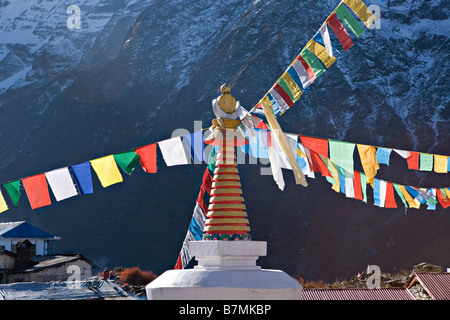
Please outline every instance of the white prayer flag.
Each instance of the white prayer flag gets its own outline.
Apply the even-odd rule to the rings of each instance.
[[[327,25],[328,24],[324,24],[319,31],[321,34],[327,52],[330,57],[332,58],[333,56],[332,46],[328,30]]]
[[[293,66],[299,77],[302,83],[303,90],[304,89],[306,89],[311,83],[309,76],[306,70],[302,64],[297,60],[296,59],[293,65]]]
[[[65,168],[56,169],[45,173],[45,175],[54,195],[56,200],[59,201],[69,198],[78,194],[69,171],[67,167],[63,167]]]
[[[175,137],[173,138],[158,142],[161,151],[164,159],[167,166],[184,165],[190,163],[187,157],[180,137]]]

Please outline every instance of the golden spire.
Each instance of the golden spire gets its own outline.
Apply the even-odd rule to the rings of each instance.
[[[233,116],[238,105],[235,99],[230,93],[230,87],[225,84],[221,86],[222,95],[213,101],[213,109],[216,102],[224,114],[219,114],[215,111],[217,118],[213,120],[214,131],[204,142],[210,144],[219,146],[215,164],[216,168],[214,172],[211,194],[204,231],[203,240],[250,240],[250,229],[245,206],[236,160],[235,147],[249,143],[242,136],[239,140],[236,130],[241,121]]]

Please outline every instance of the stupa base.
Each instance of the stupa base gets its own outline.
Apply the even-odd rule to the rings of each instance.
[[[266,255],[266,242],[262,241],[197,241],[189,243],[191,255],[195,256],[199,264],[192,269],[168,270],[146,286],[147,299],[152,300],[300,300],[302,289],[300,283],[281,270],[262,269],[255,264],[258,257]]]

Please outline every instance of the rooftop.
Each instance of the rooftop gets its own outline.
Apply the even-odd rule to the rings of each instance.
[[[55,236],[44,231],[24,221],[17,221],[15,222],[10,222],[0,223],[0,238],[16,238],[18,239],[29,238],[27,239],[34,238],[52,240],[59,240],[60,237]]]
[[[407,288],[384,288],[376,289],[360,288],[338,289],[316,289],[304,288],[300,300],[414,300],[413,296]]]

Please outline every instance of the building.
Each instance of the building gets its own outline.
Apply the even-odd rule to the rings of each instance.
[[[415,299],[420,300],[450,300],[450,272],[421,272],[415,274],[413,278],[407,286],[408,290],[414,295]]]
[[[97,266],[81,254],[53,254],[54,248],[54,241],[61,238],[50,234],[23,221],[16,222],[0,223],[0,283],[29,282],[46,282],[53,281],[84,280],[92,277],[92,269],[98,269]]]
[[[32,255],[46,255],[53,254],[53,244],[55,240],[59,240],[61,238],[50,234],[36,227],[35,227],[24,221],[0,223],[0,250],[6,250],[15,253],[17,244],[20,240],[26,239],[32,243],[35,251]]]
[[[375,289],[361,288],[326,289],[304,288],[302,293],[301,300],[450,300],[450,272],[414,272],[410,280],[404,286],[397,288],[385,288]]]

